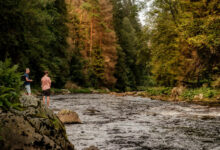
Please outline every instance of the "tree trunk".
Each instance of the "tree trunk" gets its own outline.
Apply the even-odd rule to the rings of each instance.
[[[101,50],[102,48],[102,32],[100,32],[100,37],[99,46]]]
[[[93,42],[93,34],[92,36],[93,32],[93,19],[91,17],[90,30],[90,57],[92,56],[91,53],[92,55]]]

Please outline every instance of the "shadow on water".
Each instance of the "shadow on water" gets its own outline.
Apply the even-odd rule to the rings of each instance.
[[[68,109],[77,112],[84,124],[70,125],[66,125],[67,133],[70,140],[76,147],[79,150],[89,146],[94,145],[103,150],[202,150],[220,150],[220,107],[210,107],[192,104],[172,102],[167,102],[145,98],[128,96],[124,97],[118,97],[106,94],[75,94],[73,95],[58,95],[52,97],[51,108],[56,112],[62,109]]]

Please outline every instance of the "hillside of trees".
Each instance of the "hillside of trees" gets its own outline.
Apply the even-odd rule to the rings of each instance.
[[[44,70],[48,70],[53,81],[53,87],[62,88],[69,81],[83,87],[93,87],[97,88],[106,87],[110,89],[117,89],[120,91],[128,91],[137,90],[141,87],[156,86],[163,86],[172,87],[182,85],[190,87],[200,87],[205,84],[216,88],[220,86],[220,0],[153,0],[151,8],[146,15],[146,25],[141,25],[139,18],[139,12],[144,8],[145,4],[136,0],[24,0],[0,0],[0,61],[11,60],[13,64],[18,64],[18,70],[23,73],[26,67],[31,69],[31,77],[34,81],[34,86],[40,86],[40,78],[42,77]]]
[[[198,87],[204,84],[215,86],[219,86],[220,76],[220,0],[181,0],[177,1],[165,0],[155,0],[153,3],[153,8],[149,13],[149,20],[152,24],[151,37],[151,54],[152,72],[158,84],[168,86],[174,86],[177,84],[183,84],[192,87]]]

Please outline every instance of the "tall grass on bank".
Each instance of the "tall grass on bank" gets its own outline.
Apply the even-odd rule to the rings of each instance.
[[[220,90],[216,88],[206,87],[203,87],[199,88],[188,88],[184,89],[182,93],[179,96],[180,99],[187,100],[192,100],[196,98],[194,97],[201,95],[202,99],[212,99],[216,98],[220,96]],[[139,91],[144,91],[139,95],[156,96],[163,96],[172,97],[172,87],[139,87]]]
[[[138,89],[139,91],[143,91],[147,93],[147,94],[151,96],[166,95],[168,96],[172,94],[171,93],[172,87],[139,87]]]
[[[189,89],[184,90],[184,91],[181,96],[183,98],[189,100],[193,100],[196,95],[202,94],[204,98],[212,98],[219,94],[220,94],[220,92],[216,89],[208,88],[202,87],[204,88]]]

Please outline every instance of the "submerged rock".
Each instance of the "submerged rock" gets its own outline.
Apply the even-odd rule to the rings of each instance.
[[[94,146],[91,146],[89,147],[82,150],[100,150],[98,148]]]
[[[61,92],[63,95],[71,94],[71,92],[67,89],[62,89]]]
[[[195,95],[194,98],[196,100],[201,100],[205,97],[204,96],[203,94],[198,94],[200,95]]]
[[[58,112],[57,116],[58,116],[62,123],[69,124],[77,123],[81,124],[82,123],[77,113],[69,110],[60,110],[62,111]]]
[[[100,111],[95,109],[96,108],[90,107],[92,108],[87,108],[83,114],[86,115],[96,115],[102,113]]]
[[[0,124],[0,145],[1,149],[22,149],[26,150],[35,149],[55,149],[74,150],[74,146],[68,141],[66,133],[65,128],[61,122],[55,114],[50,110],[38,99],[32,96],[22,96],[20,100],[23,107],[22,110],[11,109],[8,111],[0,111],[0,117],[1,121]]]

